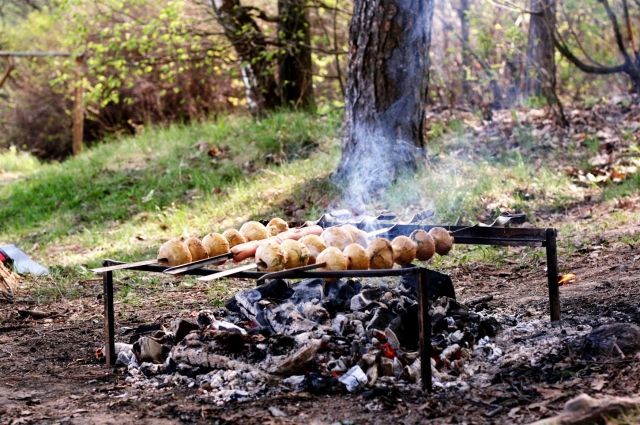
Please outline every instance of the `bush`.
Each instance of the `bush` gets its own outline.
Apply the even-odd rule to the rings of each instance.
[[[17,90],[12,90],[11,103],[0,103],[0,110],[4,145],[13,146],[23,150],[29,151],[40,158],[51,159],[61,159],[71,153],[72,133],[72,124],[68,112],[72,106],[67,97],[53,88],[45,77],[31,74],[29,70],[23,70],[14,86],[18,85]]]

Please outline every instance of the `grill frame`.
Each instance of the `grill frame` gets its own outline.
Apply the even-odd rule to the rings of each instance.
[[[547,280],[550,310],[550,321],[560,321],[560,308],[556,238],[558,232],[553,228],[525,228],[431,225],[386,223],[381,220],[373,223],[350,223],[357,227],[364,228],[368,231],[387,229],[378,236],[390,238],[400,235],[407,235],[417,229],[428,230],[433,227],[443,227],[454,233],[455,244],[470,244],[504,246],[523,246],[542,247],[546,249]],[[431,349],[431,320],[428,307],[428,287],[427,268],[417,266],[390,269],[331,271],[302,271],[291,274],[288,279],[359,277],[396,277],[413,274],[418,275],[419,330],[422,388],[432,392]],[[115,365],[115,315],[113,277],[114,271],[102,272],[103,279],[104,329],[106,366],[112,369]],[[158,273],[163,273],[168,267],[157,265],[144,265],[128,268],[128,270]],[[256,280],[267,273],[258,271],[245,271],[234,274],[234,278],[252,279]],[[203,276],[220,271],[220,269],[203,268],[187,271],[183,275]],[[333,222],[325,217],[316,222],[323,227],[328,227],[347,223]],[[120,261],[107,259],[102,262],[104,267],[125,264]]]

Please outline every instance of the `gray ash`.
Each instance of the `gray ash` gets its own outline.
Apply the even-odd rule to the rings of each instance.
[[[129,354],[127,344],[121,344],[118,359],[129,367],[129,381],[135,385],[161,387],[169,385],[184,385],[198,388],[198,395],[220,403],[232,400],[243,400],[284,391],[306,391],[314,393],[338,393],[348,391],[364,391],[375,395],[382,388],[419,390],[420,366],[418,347],[418,306],[415,280],[403,279],[396,284],[383,279],[354,280],[342,279],[327,283],[320,279],[308,279],[292,285],[282,280],[273,280],[255,288],[239,292],[221,310],[200,312],[196,320],[177,319],[152,335],[139,336],[134,356]],[[451,280],[446,276],[431,271],[430,286],[433,336],[431,340],[433,351],[432,366],[435,376],[446,374],[457,375],[480,339],[494,336],[499,328],[496,320],[470,310],[455,300]]]

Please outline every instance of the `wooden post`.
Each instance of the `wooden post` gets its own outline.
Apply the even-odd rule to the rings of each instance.
[[[76,66],[76,79],[74,93],[73,124],[73,133],[72,152],[74,156],[79,154],[82,150],[83,144],[84,105],[83,104],[84,80],[84,54],[75,57]]]

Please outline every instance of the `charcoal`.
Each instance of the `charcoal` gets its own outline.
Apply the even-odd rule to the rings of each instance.
[[[379,300],[382,296],[383,294],[387,292],[388,287],[385,285],[379,285],[381,286],[369,287],[365,287],[361,292],[366,299],[374,301]]]
[[[198,386],[203,394],[221,404],[237,399],[249,399],[288,390],[327,394],[361,391],[367,386],[392,388],[402,382],[417,383],[420,376],[418,308],[415,288],[406,276],[401,285],[389,284],[389,278],[369,279],[367,285],[353,279],[342,279],[326,284],[320,279],[306,279],[291,287],[283,280],[270,280],[258,287],[241,291],[222,310],[200,312],[196,321],[178,320],[172,322],[169,335],[158,335],[160,345],[174,346],[163,364],[139,366],[137,358],[130,359],[128,366],[130,376],[141,376],[144,370],[158,387],[173,385]],[[499,332],[499,323],[493,318],[475,312],[456,302],[452,290],[444,291],[431,303],[433,363],[436,368],[435,377],[461,375],[465,361],[474,349],[479,353],[491,344],[488,338]],[[446,290],[447,278],[431,279]]]
[[[303,314],[299,312],[294,304],[290,302],[287,302],[264,310],[264,317],[267,325],[277,333],[294,334],[307,331],[316,328],[318,324],[306,318]]]
[[[486,336],[491,337],[495,337],[499,331],[500,331],[501,327],[498,321],[493,317],[481,318],[478,328],[478,339]]]
[[[367,385],[369,386],[373,386],[376,382],[378,378],[378,367],[377,365],[373,365],[368,368],[366,373],[367,381]]]
[[[132,350],[135,355],[137,360],[139,363],[148,362],[160,364],[164,362],[167,357],[170,350],[171,346],[163,342],[162,339],[146,336],[142,336],[133,345]]]
[[[441,297],[447,297],[455,300],[455,292],[452,280],[448,275],[431,270],[427,270],[428,293],[429,299],[434,300]],[[407,274],[400,277],[400,288],[409,292],[415,297],[417,297],[418,275],[416,274]]]
[[[417,349],[418,345],[419,335],[418,308],[417,302],[407,308],[407,310],[403,310],[393,319],[389,322],[388,326],[396,335],[401,347],[410,350]]]
[[[148,335],[153,333],[161,329],[161,324],[157,323],[153,323],[149,324],[143,324],[138,326],[134,328],[128,327],[122,327],[120,332],[124,335],[130,335],[129,339],[129,343],[132,344],[139,339],[140,336],[144,335]]]
[[[308,379],[303,375],[293,375],[289,377],[282,380],[282,384],[289,386],[291,389],[299,391],[304,389],[306,379]]]
[[[266,281],[267,282],[256,287],[255,290],[261,294],[261,298],[270,300],[276,302],[282,302],[292,296],[294,292],[289,286],[287,282],[281,279],[274,279]]]
[[[293,289],[292,295],[290,296],[289,301],[295,304],[303,303],[314,300],[319,300],[323,298],[323,279],[306,279],[298,283]]]
[[[238,304],[238,302],[235,297],[226,301],[224,305],[225,309],[231,312],[236,313],[240,313],[240,308]]]
[[[334,332],[338,335],[343,335],[346,324],[348,320],[346,316],[342,314],[339,314],[335,316],[335,317],[332,321],[332,325],[331,325]]]
[[[343,393],[344,386],[334,377],[312,372],[306,375],[305,385],[304,386],[307,391],[312,394],[330,394]]]
[[[381,373],[382,376],[394,376],[394,371],[393,360],[385,357],[382,357],[380,361]]]
[[[421,366],[420,359],[416,359],[414,362],[409,365],[405,366],[403,373],[403,378],[410,382],[417,382],[420,376]]]
[[[363,293],[359,293],[359,294],[353,296],[350,301],[350,308],[352,311],[356,311],[361,310],[365,308],[371,304],[373,302],[369,299],[367,299]]]
[[[276,374],[288,376],[303,371],[306,367],[313,359],[322,346],[322,340],[315,339],[289,354],[278,359],[273,358],[269,360],[270,366],[269,371]]]
[[[195,322],[189,320],[181,319],[177,319],[171,322],[171,331],[174,335],[174,339],[176,343],[180,342],[186,335],[192,331],[199,330],[200,326]]]
[[[307,302],[303,304],[298,306],[297,310],[305,316],[308,319],[315,323],[320,324],[327,323],[330,318],[329,312],[322,306],[311,302]]]
[[[394,315],[385,307],[380,307],[375,310],[373,316],[367,324],[366,326],[366,330],[375,329],[381,330],[386,328],[394,317]]]
[[[361,285],[358,281],[341,279],[338,281],[325,285],[324,290],[323,305],[331,314],[333,317],[338,312],[347,310],[350,306],[351,298],[360,291]]]
[[[613,323],[600,326],[594,329],[586,336],[584,346],[584,352],[590,355],[602,355],[616,357],[627,356],[631,356],[640,351],[640,327],[636,325],[628,323]]]
[[[400,343],[398,338],[393,330],[387,327],[384,331],[387,340],[393,349],[398,350],[400,347]]]

